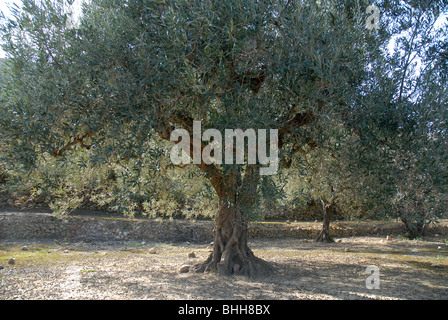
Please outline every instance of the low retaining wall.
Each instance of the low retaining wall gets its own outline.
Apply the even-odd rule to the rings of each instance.
[[[0,212],[0,239],[60,239],[84,241],[127,240],[138,239],[160,241],[212,241],[213,235],[214,221],[162,220],[77,216],[70,216],[58,217],[49,213],[11,212]],[[321,229],[321,222],[261,222],[249,224],[249,236],[253,238],[303,238],[307,239],[316,238]],[[336,237],[355,236],[381,236],[405,234],[400,222],[369,222],[336,222],[331,224],[331,234]],[[433,234],[448,235],[448,223],[445,222],[427,230],[427,235]]]
[[[0,213],[0,239],[25,239],[48,238],[74,240],[114,240],[137,239],[183,241],[205,241],[212,238],[212,224],[209,222],[198,222],[167,220],[134,219],[74,216],[59,217],[48,213]]]

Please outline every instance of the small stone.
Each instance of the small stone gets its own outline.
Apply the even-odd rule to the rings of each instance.
[[[188,254],[188,258],[196,258],[195,252],[192,252]]]
[[[20,249],[23,251],[27,251],[30,249],[26,246],[24,246]]]
[[[11,257],[8,261],[8,264],[13,265],[15,264],[16,260],[16,259],[12,257],[12,259]]]
[[[147,251],[151,254],[156,254],[157,252],[155,248],[151,248]]]
[[[437,247],[438,250],[442,250],[442,247],[440,246]]]
[[[233,270],[234,272],[238,272],[240,269],[240,265],[239,264],[235,264]]]
[[[387,240],[389,241],[393,239],[393,236],[389,235],[386,237],[386,241]]]
[[[179,273],[188,273],[190,269],[190,265],[182,265],[179,269]]]
[[[345,248],[344,251],[346,252],[350,252],[350,249],[349,248]]]
[[[67,250],[64,250],[64,253],[69,253],[69,250],[65,249]]]
[[[288,220],[287,219],[286,224],[291,224],[291,222],[292,221]]]
[[[413,253],[417,253],[420,251],[417,249],[412,249],[411,252]]]

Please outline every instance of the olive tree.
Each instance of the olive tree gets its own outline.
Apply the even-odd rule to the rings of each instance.
[[[320,133],[315,124],[320,119],[335,118],[344,124],[348,113],[353,107],[353,97],[367,76],[371,53],[383,39],[365,26],[367,1],[271,1],[239,0],[220,1],[200,0],[92,0],[84,6],[81,21],[76,27],[69,23],[69,6],[72,1],[24,0],[22,9],[14,11],[14,18],[4,22],[1,29],[4,49],[8,52],[12,76],[3,89],[1,112],[1,137],[6,143],[10,163],[31,165],[44,154],[59,158],[68,157],[71,149],[82,148],[90,150],[92,163],[117,162],[144,157],[158,156],[151,141],[158,139],[170,141],[178,128],[193,136],[195,121],[200,121],[202,130],[213,129],[223,132],[227,129],[276,129],[281,167],[289,167],[294,154],[316,143]],[[194,268],[197,272],[214,271],[225,274],[266,275],[273,271],[272,266],[254,255],[248,244],[248,213],[262,194],[260,186],[271,179],[260,174],[263,165],[259,160],[249,161],[247,151],[242,163],[220,163],[201,160],[193,162],[206,178],[216,193],[219,203],[215,220],[214,248],[208,259]],[[195,149],[192,140],[189,157],[195,158],[194,151],[202,153],[208,145],[205,140]],[[225,151],[235,155],[239,150],[229,145]]]
[[[335,125],[331,127],[331,138],[329,135],[321,144],[296,155],[293,165],[299,176],[305,183],[302,189],[302,194],[311,200],[307,202],[316,202],[321,208],[323,222],[321,231],[316,239],[317,242],[326,242],[330,243],[334,241],[330,233],[330,223],[335,214],[340,213],[347,219],[354,219],[368,216],[369,186],[370,182],[368,177],[362,174],[364,172],[357,169],[356,161],[352,157],[352,153],[355,153],[360,148],[358,138],[353,134],[349,134],[340,124],[339,131],[335,130],[338,126]],[[322,132],[327,131],[322,128]]]
[[[371,208],[384,216],[395,217],[402,221],[408,235],[413,238],[422,236],[427,226],[439,218],[446,216],[448,151],[447,146],[447,104],[448,100],[447,83],[447,49],[448,37],[446,19],[448,8],[448,1],[420,1],[416,2],[385,3],[383,10],[389,34],[394,35],[395,46],[375,65],[360,97],[360,104],[367,107],[357,109],[355,129],[359,134],[360,141],[363,146],[356,155],[358,164],[362,169],[362,175],[375,176],[371,181],[371,197],[377,204]]]

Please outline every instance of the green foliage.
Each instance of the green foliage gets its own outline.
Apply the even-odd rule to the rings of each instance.
[[[447,8],[446,1],[400,2],[378,1],[382,17],[380,29],[371,33],[365,26],[367,1],[350,1],[160,0],[92,0],[84,8],[79,28],[68,25],[70,1],[23,0],[23,7],[13,12],[13,19],[3,21],[0,29],[4,48],[8,53],[9,75],[2,83],[0,109],[1,165],[15,174],[34,168],[41,172],[31,173],[26,190],[33,190],[29,197],[51,194],[53,208],[63,213],[91,201],[128,214],[209,216],[217,200],[232,201],[241,196],[248,217],[263,217],[280,206],[299,206],[324,199],[337,199],[338,206],[353,218],[369,213],[401,218],[409,230],[416,229],[417,233],[429,222],[446,214],[447,148],[446,29],[434,30],[434,23]],[[193,120],[202,120],[202,129],[251,128],[278,128],[282,171],[275,177],[258,177],[250,165],[197,165],[182,169],[168,165],[169,135],[176,128],[183,128],[191,134]],[[391,53],[387,50],[390,38],[396,40],[396,49]]]
[[[67,214],[77,209],[95,209],[123,214],[128,216],[141,215],[147,215],[151,217],[157,217],[209,218],[213,215],[216,204],[215,196],[207,186],[206,181],[200,176],[195,177],[181,172],[159,175],[147,169],[148,165],[144,163],[131,161],[124,166],[116,164],[92,166],[87,160],[89,156],[89,151],[82,151],[77,153],[72,153],[70,161],[63,161],[51,158],[46,159],[39,163],[35,170],[27,174],[9,169],[9,181],[2,186],[3,191],[8,192],[15,201],[16,205],[27,207],[49,206],[57,214]],[[136,165],[141,170],[132,170]],[[189,188],[184,187],[189,183]]]
[[[299,192],[299,196],[303,203],[308,204],[313,204],[319,208],[319,213],[321,210],[321,202],[332,203],[338,211],[340,217],[347,219],[372,218],[368,211],[370,198],[369,197],[370,190],[367,184],[369,178],[363,175],[355,166],[356,163],[351,159],[351,155],[359,146],[359,142],[355,135],[349,132],[341,125],[328,125],[328,120],[322,123],[323,128],[321,132],[325,137],[321,144],[296,155],[292,167],[288,173],[291,177],[296,177],[297,180],[291,179],[290,188]],[[331,128],[327,131],[325,128]]]
[[[6,60],[4,58],[0,58],[0,85],[3,81],[4,75],[7,67],[6,64]]]
[[[411,4],[400,3],[383,9],[389,14],[391,33],[396,35],[396,46],[392,53],[386,55],[372,71],[370,80],[367,84],[367,88],[359,98],[364,108],[358,110],[355,127],[359,134],[362,146],[357,154],[358,159],[364,175],[375,176],[372,186],[372,197],[377,203],[371,208],[387,216],[401,218],[411,238],[421,236],[427,225],[446,215],[448,171],[447,116],[448,93],[446,83],[446,73],[441,71],[445,62],[443,49],[448,41],[448,35],[446,26],[436,30],[435,23],[448,8],[445,1],[434,1]]]

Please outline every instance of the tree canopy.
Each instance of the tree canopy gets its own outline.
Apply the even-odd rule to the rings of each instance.
[[[24,0],[22,8],[14,11],[14,18],[4,21],[1,28],[3,44],[9,59],[9,75],[3,84],[0,117],[0,132],[5,148],[2,153],[8,163],[31,167],[42,157],[68,158],[72,150],[81,149],[89,150],[89,164],[122,163],[132,159],[136,161],[135,170],[149,159],[154,171],[161,171],[160,158],[166,156],[164,149],[174,130],[181,128],[193,136],[193,121],[200,121],[203,129],[277,129],[281,171],[299,165],[302,156],[311,152],[328,152],[327,156],[314,158],[329,169],[331,165],[327,160],[344,161],[344,173],[334,175],[340,191],[350,173],[380,192],[377,203],[395,205],[404,221],[420,210],[433,212],[446,200],[447,148],[446,29],[435,29],[435,23],[447,10],[447,1],[430,1],[403,3],[399,1],[377,1],[382,16],[378,30],[366,26],[368,1],[263,1],[241,0],[218,1],[198,0],[92,0],[84,6],[79,26],[69,24],[71,1]],[[197,271],[216,270],[225,274],[238,273],[253,275],[269,273],[272,267],[255,257],[247,244],[247,215],[256,203],[268,195],[275,177],[259,176],[260,163],[248,163],[247,153],[243,164],[220,164],[201,161],[195,165],[209,182],[219,199],[219,208],[216,218],[214,251],[205,263],[197,267]],[[396,40],[396,49],[392,52],[387,48],[391,40]],[[437,206],[427,198],[437,199]],[[405,209],[413,214],[402,214]],[[201,151],[207,143],[202,141]]]

